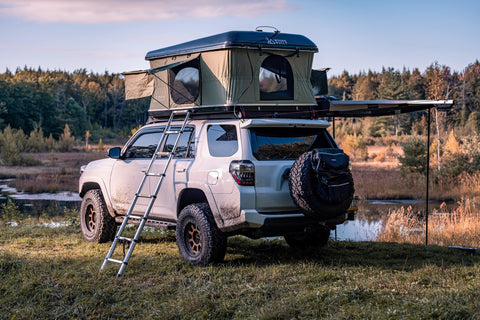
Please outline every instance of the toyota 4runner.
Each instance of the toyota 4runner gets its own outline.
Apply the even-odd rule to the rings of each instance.
[[[176,153],[167,171],[156,201],[146,225],[176,230],[177,244],[182,258],[194,264],[205,264],[224,259],[227,236],[239,234],[254,238],[269,236],[284,236],[288,244],[294,247],[322,246],[327,242],[332,227],[346,220],[353,195],[353,186],[345,157],[327,130],[328,122],[320,120],[282,119],[251,119],[247,120],[191,120],[180,138]],[[80,218],[83,235],[87,241],[102,242],[113,240],[117,224],[123,220],[164,129],[166,124],[158,123],[144,126],[123,147],[110,149],[108,158],[92,162],[82,169],[80,181],[80,194],[83,199]],[[148,204],[147,199],[139,199],[134,215],[142,216]],[[325,171],[329,162],[343,162],[338,166],[330,165],[329,175],[335,175],[330,180],[327,174],[317,178],[321,166]],[[158,172],[163,170],[167,158],[156,159],[152,170]],[[175,138],[172,134],[162,147],[164,151],[171,150]],[[159,178],[151,178],[147,187],[154,188]]]

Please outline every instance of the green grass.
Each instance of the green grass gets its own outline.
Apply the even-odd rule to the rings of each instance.
[[[291,249],[281,240],[251,240],[241,237],[230,238],[225,263],[205,267],[194,267],[181,260],[177,251],[173,232],[145,231],[121,279],[114,278],[119,266],[111,263],[100,274],[99,269],[111,244],[92,244],[84,242],[77,228],[68,226],[56,228],[43,227],[33,220],[28,220],[16,227],[0,227],[0,319],[29,319],[33,318],[68,319],[138,318],[145,319],[402,319],[480,319],[480,256],[437,246],[426,247],[412,244],[378,243],[330,242],[327,247],[306,252],[297,252]]]

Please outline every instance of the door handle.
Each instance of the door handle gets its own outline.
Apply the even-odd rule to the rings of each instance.
[[[177,173],[181,173],[186,171],[186,168],[182,168],[184,169],[180,169],[176,170]]]

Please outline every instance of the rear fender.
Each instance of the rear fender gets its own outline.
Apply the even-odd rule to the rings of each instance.
[[[224,224],[223,219],[222,219],[214,198],[210,192],[205,192],[199,188],[186,188],[181,191],[177,203],[177,219],[182,209],[188,205],[195,203],[207,203],[209,206],[218,228],[222,228]]]

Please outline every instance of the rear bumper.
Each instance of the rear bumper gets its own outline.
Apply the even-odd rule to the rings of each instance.
[[[346,213],[333,220],[327,221],[321,221],[308,217],[301,213],[270,213],[268,214],[260,213],[255,210],[242,210],[242,217],[244,217],[244,222],[243,226],[246,227],[241,229],[239,233],[246,235],[253,238],[257,238],[269,236],[278,236],[288,234],[302,233],[308,228],[319,226],[324,226],[331,229],[335,229],[335,226],[353,218],[357,210],[356,201],[355,205],[350,207]]]

